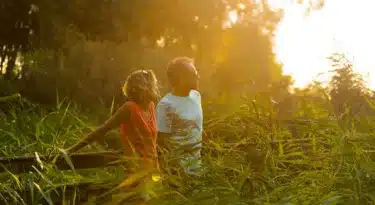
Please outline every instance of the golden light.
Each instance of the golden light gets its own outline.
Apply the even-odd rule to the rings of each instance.
[[[236,10],[231,10],[228,14],[228,16],[230,23],[234,24],[236,23],[238,19],[238,15]]]
[[[284,17],[278,27],[274,41],[274,50],[278,59],[284,66],[284,73],[292,75],[296,82],[296,87],[301,87],[305,86],[309,83],[320,73],[332,70],[331,64],[327,58],[333,53],[338,52],[344,53],[354,64],[354,69],[366,77],[368,73],[369,79],[367,79],[370,87],[375,89],[375,62],[373,58],[375,43],[375,29],[371,29],[372,21],[375,17],[375,12],[372,11],[375,5],[375,1],[371,0],[360,0],[356,1],[348,0],[326,0],[325,5],[321,10],[314,11],[307,16],[305,11],[308,5],[295,2],[278,0],[268,0],[272,7],[284,9]],[[368,81],[372,78],[374,82]]]
[[[165,45],[165,39],[166,38],[162,37],[156,41],[156,44],[160,47],[164,47]]]
[[[237,5],[240,10],[243,10],[247,7],[243,4],[241,3]]]
[[[152,174],[152,180],[155,182],[157,182],[161,180],[161,176],[158,174]]]

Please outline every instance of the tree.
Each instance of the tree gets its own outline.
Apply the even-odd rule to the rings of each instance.
[[[215,82],[219,89],[229,93],[238,90],[242,93],[253,91],[267,90],[273,82],[280,81],[282,75],[281,66],[275,62],[272,50],[271,36],[282,14],[271,10],[266,3],[257,3],[245,0],[218,1],[214,0],[199,1],[145,0],[140,1],[134,0],[125,1],[113,0],[72,0],[60,1],[38,0],[32,2],[5,0],[8,4],[18,8],[21,4],[26,8],[33,8],[32,16],[24,9],[22,14],[28,20],[32,19],[34,23],[28,27],[33,35],[22,38],[31,49],[22,50],[23,73],[21,82],[25,82],[22,87],[27,91],[36,82],[50,82],[42,89],[51,89],[50,94],[43,93],[42,96],[51,96],[52,100],[56,89],[67,91],[66,96],[74,96],[71,92],[89,93],[90,89],[95,88],[96,95],[109,99],[113,98],[101,92],[119,87],[120,80],[133,68],[145,66],[144,60],[146,51],[157,51],[163,59],[168,60],[169,56],[186,55],[193,57],[201,70],[202,76],[213,76],[212,81],[205,82]],[[13,13],[4,12],[8,17],[8,25],[15,26],[18,17]],[[91,65],[93,59],[99,59],[108,64],[104,66],[99,63]],[[237,21],[230,22],[228,18],[229,13],[237,16]],[[84,92],[79,92],[77,88],[84,88]],[[115,49],[120,44],[122,51]],[[82,99],[89,99],[83,95]]]
[[[34,34],[35,30],[36,19],[35,17],[36,11],[30,2],[26,0],[18,1],[5,0],[0,2],[0,69],[0,70],[5,72],[5,78],[9,80],[13,79],[16,75],[14,70],[16,62],[17,57],[19,52],[26,52],[30,50],[32,46],[30,40]]]
[[[330,92],[330,96],[331,100],[336,116],[343,117],[347,120],[351,121],[353,117],[357,115],[367,115],[369,110],[368,103],[367,105],[366,99],[369,95],[368,89],[361,75],[353,71],[353,64],[342,54],[334,54],[330,59],[332,62],[335,69],[332,71],[334,74],[329,84]]]

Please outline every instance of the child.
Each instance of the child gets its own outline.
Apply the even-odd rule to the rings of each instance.
[[[67,153],[73,153],[96,140],[103,137],[111,130],[119,126],[125,150],[124,151],[126,156],[132,157],[136,156],[142,158],[136,163],[132,163],[135,172],[147,169],[151,170],[158,168],[158,163],[156,145],[157,135],[155,115],[155,108],[154,104],[159,96],[159,94],[156,77],[151,70],[139,70],[131,73],[124,84],[123,91],[129,100],[108,120],[94,131],[73,146],[66,150]]]
[[[184,173],[191,175],[197,175],[198,171],[201,166],[201,153],[200,149],[202,144],[203,114],[202,116],[201,98],[200,94],[197,90],[199,77],[198,73],[191,59],[184,57],[174,59],[170,62],[167,68],[167,75],[172,88],[171,92],[162,98],[157,106],[157,123],[159,144],[170,151],[171,158],[178,158],[171,165],[178,169],[182,169]]]

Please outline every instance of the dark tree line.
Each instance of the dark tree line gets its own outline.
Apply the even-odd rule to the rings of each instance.
[[[192,56],[202,70],[202,74],[210,84],[215,84],[221,92],[230,93],[234,90],[245,92],[249,89],[255,90],[267,89],[268,85],[281,79],[281,66],[275,62],[272,50],[271,38],[276,25],[281,17],[281,13],[270,9],[267,4],[241,0],[220,1],[214,0],[199,1],[145,0],[140,1],[136,0],[123,1],[117,0],[78,0],[56,1],[42,0],[30,1],[24,0],[20,1],[4,0],[1,4],[1,22],[2,30],[8,30],[0,36],[1,44],[6,45],[7,51],[1,59],[8,62],[6,66],[7,74],[3,79],[20,78],[18,89],[39,101],[47,99],[55,99],[56,89],[65,96],[78,101],[87,99],[87,95],[91,95],[90,99],[98,96],[108,100],[119,87],[128,72],[135,68],[150,67],[156,70],[160,77],[164,75],[162,66],[172,57],[178,55]],[[238,20],[235,24],[228,21],[228,12],[236,12]],[[21,72],[16,73],[15,64],[17,55],[22,68]],[[98,58],[103,58],[98,64],[92,64]],[[27,27],[19,28],[19,22]],[[10,8],[18,10],[12,13]],[[233,79],[229,83],[227,77]],[[155,59],[153,64],[148,61]],[[11,35],[13,32],[20,35]]]
[[[31,1],[24,0],[20,1],[15,1],[5,0],[0,2],[0,68],[5,71],[4,77],[9,80],[13,78],[14,70],[17,57],[19,52],[24,53],[29,51],[34,47],[32,39],[36,34],[38,30],[38,23],[37,14],[35,11],[35,7],[32,6]]]
[[[365,101],[370,96],[359,76],[355,74],[350,63],[337,55],[332,58],[336,69],[329,88],[325,88],[318,84],[314,84],[304,89],[297,89],[294,93],[290,93],[290,86],[293,81],[291,77],[282,75],[282,66],[276,63],[272,47],[272,38],[277,24],[282,16],[282,12],[273,10],[263,1],[233,0],[224,1],[210,0],[201,1],[143,0],[71,0],[61,1],[39,0],[2,0],[0,4],[0,67],[2,71],[0,75],[0,92],[2,96],[18,92],[30,99],[39,103],[54,104],[57,94],[61,98],[67,98],[87,107],[102,104],[110,105],[113,97],[122,103],[121,86],[128,73],[136,68],[150,68],[154,70],[163,86],[162,90],[166,89],[164,67],[170,58],[180,55],[186,55],[194,58],[202,76],[202,94],[216,103],[216,108],[221,105],[225,107],[232,101],[256,99],[258,104],[274,106],[280,118],[287,118],[296,116],[325,116],[333,113],[338,116],[343,113],[350,113],[355,116],[359,113],[370,113]],[[230,22],[228,18],[229,12],[236,13],[237,22]],[[320,7],[324,4],[311,4],[311,8]],[[278,103],[270,103],[270,99]]]

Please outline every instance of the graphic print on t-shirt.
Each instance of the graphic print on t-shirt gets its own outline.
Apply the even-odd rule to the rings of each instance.
[[[200,94],[196,91],[191,91],[189,96],[185,97],[180,97],[169,94],[164,97],[159,103],[157,107],[157,127],[159,132],[169,133],[173,136],[169,140],[172,147],[172,152],[180,157],[180,163],[187,173],[191,173],[196,169],[200,167],[201,162],[200,149],[194,149],[201,147],[202,135],[202,120],[203,122]],[[189,147],[186,152],[180,149],[184,147]],[[195,145],[190,147],[190,145]]]

